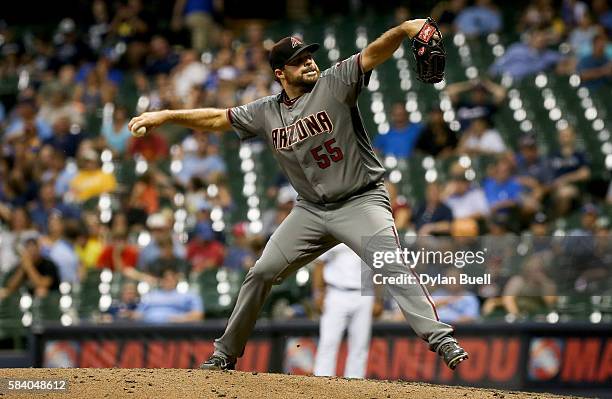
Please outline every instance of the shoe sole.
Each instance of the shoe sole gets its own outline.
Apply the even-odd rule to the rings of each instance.
[[[455,370],[456,366],[465,360],[467,360],[469,357],[467,353],[462,353],[452,359],[448,362],[448,366],[451,370]]]
[[[216,371],[234,370],[235,368],[235,366],[230,366],[225,368],[214,366],[208,366],[200,365],[199,369],[203,370]]]

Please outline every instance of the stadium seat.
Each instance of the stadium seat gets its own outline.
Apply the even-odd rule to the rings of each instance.
[[[44,297],[35,297],[33,302],[32,309],[33,323],[38,323],[54,321],[59,321],[62,313],[60,309],[59,302],[61,296],[59,292],[50,292]]]
[[[12,340],[14,348],[21,349],[22,344],[22,339],[25,335],[26,331],[22,323],[22,318],[23,314],[20,308],[20,293],[15,293],[4,299],[0,299],[0,341],[8,340]]]
[[[78,315],[81,319],[89,319],[99,308],[100,293],[99,288],[100,282],[100,277],[101,269],[89,269],[86,273],[81,282],[74,287],[73,293]]]

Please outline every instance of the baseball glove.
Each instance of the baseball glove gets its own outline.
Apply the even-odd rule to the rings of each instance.
[[[413,53],[416,63],[415,71],[419,80],[426,83],[437,83],[443,80],[446,56],[443,44],[442,35],[437,24],[432,18],[428,17],[425,23],[418,33],[412,40],[412,47]]]

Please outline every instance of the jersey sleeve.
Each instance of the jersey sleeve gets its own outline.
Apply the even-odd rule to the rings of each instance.
[[[361,62],[361,53],[357,53],[350,57],[337,63],[323,72],[321,77],[326,77],[331,90],[337,99],[348,104],[352,104],[356,103],[358,95],[362,89],[368,85],[371,72],[364,73]]]
[[[263,98],[240,106],[227,109],[227,116],[232,126],[237,133],[241,140],[243,140],[256,137],[262,134],[264,123],[263,124],[264,105]]]

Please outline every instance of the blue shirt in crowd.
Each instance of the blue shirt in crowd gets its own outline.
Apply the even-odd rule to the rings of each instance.
[[[483,187],[489,206],[493,206],[499,202],[509,200],[516,201],[520,201],[520,195],[522,191],[522,187],[518,181],[514,178],[510,178],[503,182],[499,182],[491,178],[484,179]]]
[[[442,321],[448,323],[453,323],[461,319],[467,318],[476,319],[479,317],[479,303],[477,297],[472,293],[468,291],[464,291],[454,302],[450,302],[442,306],[436,305],[438,317]],[[451,296],[456,296],[444,289],[437,289],[433,295],[434,302],[436,298]]]
[[[577,71],[582,72],[585,70],[603,67],[612,61],[604,54],[603,56],[599,58],[592,55],[584,56],[586,57],[581,58],[577,66]],[[604,86],[612,84],[612,79],[609,77],[601,77],[601,78],[584,81],[582,82],[582,86],[586,87],[591,90],[596,90]]]
[[[523,43],[516,43],[511,45],[503,56],[495,61],[495,62],[490,68],[490,73],[495,76],[505,74],[507,74],[516,79],[521,79],[526,76],[542,72],[555,65],[560,61],[561,56],[558,52],[551,50],[538,51]]]
[[[379,134],[374,141],[374,147],[384,155],[382,156],[394,156],[398,158],[408,158],[412,153],[423,127],[423,124],[410,124],[401,129],[391,128],[387,134]]]
[[[194,175],[205,179],[210,173],[217,172],[224,173],[226,170],[226,166],[222,157],[218,155],[208,156],[202,157],[194,155],[186,155],[183,161],[183,166],[177,177],[183,184],[187,184]]]
[[[555,152],[551,157],[551,165],[553,173],[553,176],[555,179],[561,176],[578,170],[584,166],[588,166],[589,164],[585,154],[581,152],[576,151],[569,156],[562,155],[560,152]]]
[[[465,9],[458,15],[455,22],[458,30],[469,36],[481,35],[499,31],[502,26],[502,20],[499,12],[497,12],[489,8],[480,6],[473,6]]]
[[[159,289],[151,292],[143,297],[136,311],[143,315],[143,321],[150,323],[164,323],[171,322],[172,317],[186,314],[195,311],[204,312],[203,303],[201,297],[192,293],[179,293],[177,290],[167,291]]]
[[[124,154],[126,152],[131,135],[127,122],[122,126],[119,132],[115,132],[112,121],[105,121],[102,125],[101,132],[110,148],[120,154]]]
[[[57,266],[61,282],[68,282],[72,284],[79,282],[79,276],[78,272],[79,268],[79,259],[72,245],[68,242],[64,240],[57,240],[49,249],[48,256]]]

